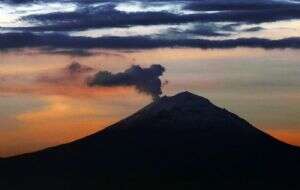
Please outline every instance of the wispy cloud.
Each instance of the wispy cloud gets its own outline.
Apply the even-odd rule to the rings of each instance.
[[[38,75],[37,78],[38,82],[46,83],[61,84],[78,84],[76,85],[83,83],[84,80],[85,82],[85,77],[87,77],[90,73],[94,71],[94,69],[88,66],[80,64],[81,63],[76,62],[72,62],[72,63],[68,65],[64,68],[55,72],[51,73],[47,73]]]

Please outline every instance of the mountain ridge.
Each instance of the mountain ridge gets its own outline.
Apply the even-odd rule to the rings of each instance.
[[[19,155],[3,158],[1,156],[0,160],[11,159],[18,158],[47,151],[50,151],[54,149],[79,143],[86,140],[90,140],[92,138],[97,138],[97,136],[108,132],[112,132],[120,130],[121,131],[128,129],[128,123],[133,119],[139,118],[141,114],[145,114],[145,112],[148,116],[150,111],[150,117],[153,117],[153,113],[156,115],[158,111],[162,111],[158,114],[162,114],[162,112],[171,111],[170,109],[177,109],[182,106],[185,107],[187,106],[187,102],[190,101],[194,104],[195,102],[199,104],[197,104],[192,106],[212,107],[210,108],[218,109],[226,114],[228,114],[232,117],[236,118],[244,122],[253,129],[257,132],[265,135],[269,138],[275,141],[284,145],[291,147],[291,148],[300,150],[300,147],[289,144],[279,140],[268,134],[254,127],[254,126],[244,119],[235,114],[228,111],[224,108],[221,108],[211,103],[210,100],[187,91],[185,91],[169,97],[168,96],[164,96],[157,100],[147,105],[130,116],[125,118],[114,124],[107,127],[106,128],[95,133],[74,141],[52,147],[50,147],[40,150]],[[161,128],[156,129],[161,131]],[[123,127],[118,127],[120,125]],[[185,130],[186,128],[181,129]],[[171,129],[174,130],[174,128]]]
[[[223,187],[236,187],[245,189],[249,188],[266,187],[291,189],[299,186],[298,182],[300,165],[300,149],[284,143],[257,129],[245,120],[234,114],[213,104],[207,99],[188,92],[183,92],[171,97],[163,97],[138,111],[134,114],[99,132],[73,142],[33,153],[13,157],[0,161],[0,167],[5,175],[0,174],[0,179],[4,180],[4,184],[0,184],[6,186],[10,189],[21,189],[25,187],[33,189],[36,184],[41,185],[45,184],[49,185],[48,189],[62,189],[66,186],[70,189],[94,189],[99,186],[108,189],[120,189],[119,185],[127,189],[140,189],[142,185],[144,189],[198,189],[202,187],[213,189]],[[16,178],[23,183],[17,184],[12,183]]]

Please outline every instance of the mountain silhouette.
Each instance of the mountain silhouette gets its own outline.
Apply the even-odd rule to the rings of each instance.
[[[9,190],[20,189],[53,189],[57,190],[98,189],[219,189],[300,189],[300,149],[282,142],[259,130],[240,117],[224,109],[217,107],[207,99],[188,92],[183,92],[171,97],[163,97],[145,107],[131,116],[97,133],[73,142],[33,153],[26,154],[0,160],[0,188]]]

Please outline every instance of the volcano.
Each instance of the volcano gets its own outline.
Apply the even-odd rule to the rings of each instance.
[[[57,190],[68,189],[72,190],[83,189],[219,189],[300,189],[300,148],[286,144],[259,130],[245,120],[234,114],[213,104],[207,99],[188,92],[183,92],[171,97],[163,97],[145,107],[131,116],[99,132],[79,140],[66,144],[36,152],[13,157],[0,160],[1,173],[0,178],[1,189],[9,190],[20,189],[53,189]]]

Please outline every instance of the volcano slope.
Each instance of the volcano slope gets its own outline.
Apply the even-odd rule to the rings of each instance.
[[[222,189],[300,189],[300,149],[284,143],[257,129],[243,119],[232,113],[216,106],[206,99],[188,92],[183,92],[171,97],[163,97],[145,107],[131,116],[97,133],[73,142],[33,153],[26,154],[0,160],[0,181],[1,189],[7,190],[24,189],[53,189],[57,190],[66,189],[74,190],[81,189]]]

